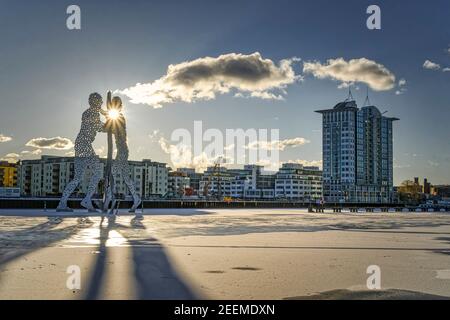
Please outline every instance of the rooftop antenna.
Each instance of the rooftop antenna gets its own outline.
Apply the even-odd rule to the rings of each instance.
[[[367,85],[366,92],[366,98],[364,104],[364,106],[370,106],[371,104],[370,105],[369,92],[369,88]]]
[[[348,89],[349,87],[348,95],[347,99],[344,101],[354,101],[354,100],[351,90],[351,85],[349,85]]]

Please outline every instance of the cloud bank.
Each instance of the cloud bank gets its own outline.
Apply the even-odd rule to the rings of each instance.
[[[39,155],[43,152],[42,151],[41,149],[36,149],[32,151],[25,150],[21,151],[21,154],[24,155]]]
[[[294,160],[290,160],[286,162],[288,163],[292,163],[301,164],[304,166],[312,166],[322,168],[323,164],[322,160],[311,160],[298,159]]]
[[[9,153],[4,156],[5,157],[0,158],[0,161],[5,161],[11,163],[16,163],[20,160],[19,158],[20,156],[16,153]]]
[[[254,97],[264,99],[282,99],[286,87],[302,78],[293,71],[293,63],[300,60],[295,58],[281,60],[278,65],[269,59],[263,59],[259,52],[247,55],[238,53],[225,54],[218,57],[206,57],[169,66],[166,75],[150,83],[137,83],[136,85],[116,92],[127,96],[133,104],[146,104],[155,108],[160,108],[166,104],[181,102],[191,103],[197,101],[215,99],[217,95],[232,92],[239,97]]]
[[[182,167],[195,168],[197,171],[202,172],[210,166],[213,166],[219,156],[211,156],[202,151],[199,155],[194,155],[192,148],[192,146],[179,143],[174,145],[157,131],[156,131],[148,136],[153,140],[157,142],[163,151],[170,156],[170,160],[174,167],[178,168]],[[251,142],[242,147],[246,149],[274,151],[283,151],[287,148],[292,148],[301,146],[311,142],[305,138],[299,137],[289,139],[270,141],[266,141],[260,140]],[[229,149],[237,149],[236,145],[232,144],[224,147],[223,154],[219,155],[223,160],[224,165],[237,163],[237,159],[227,157],[225,151]],[[279,163],[272,163],[259,160],[255,164],[263,165],[272,169],[279,167]]]
[[[6,136],[2,134],[0,134],[0,143],[8,142],[12,140],[12,137]]]
[[[15,153],[10,153],[5,156],[7,158],[19,158],[20,156],[19,154]]]
[[[43,138],[41,137],[32,139],[26,143],[26,146],[31,147],[42,149],[64,150],[68,150],[72,148],[73,144],[71,140],[67,138],[60,137],[58,136],[59,137],[47,138]]]
[[[205,171],[208,167],[213,165],[218,158],[219,157],[210,157],[204,152],[196,156],[193,156],[192,148],[190,146],[181,144],[171,144],[168,140],[163,137],[159,137],[158,143],[162,149],[165,153],[170,155],[170,159],[172,163],[175,168],[194,168],[197,172],[201,172]]]
[[[327,62],[323,64],[317,61],[311,62],[305,62],[303,68],[303,72],[311,74],[315,77],[321,79],[325,79],[327,78],[339,81],[345,84],[357,82],[365,83],[371,88],[376,91],[385,91],[394,88],[396,84],[395,75],[383,65],[366,58],[353,59],[346,61],[342,58],[328,59]]]
[[[304,138],[300,137],[296,137],[296,138],[282,140],[270,141],[256,141],[252,142],[247,145],[247,148],[252,149],[274,150],[283,151],[287,148],[290,147],[296,147],[301,146],[305,144],[310,143],[310,141]]]

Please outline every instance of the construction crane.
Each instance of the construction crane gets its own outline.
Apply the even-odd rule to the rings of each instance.
[[[218,157],[214,164],[213,171],[212,175],[208,175],[208,179],[203,188],[203,195],[205,198],[208,197],[209,187],[211,185],[212,179],[213,177],[217,177],[216,180],[218,192],[218,200],[222,199],[221,198],[221,192],[220,173],[220,166],[223,160],[223,157]]]

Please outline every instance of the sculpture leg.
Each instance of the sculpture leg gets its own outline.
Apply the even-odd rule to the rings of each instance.
[[[85,197],[81,203],[82,206],[86,208],[90,211],[96,211],[92,204],[92,197],[96,191],[97,189],[98,184],[101,179],[102,174],[101,170],[101,166],[99,161],[97,157],[94,158],[90,159],[89,160],[89,165],[92,171],[92,175],[90,181],[87,192]]]
[[[112,213],[115,207],[116,202],[115,198],[116,190],[115,181],[117,173],[117,168],[114,162],[111,166],[111,173],[109,177],[109,184],[106,188],[105,191],[104,212],[108,211],[110,209],[110,205],[111,205],[111,209],[108,213]]]
[[[111,190],[111,186],[107,186],[105,190],[105,199],[103,205],[103,212],[107,212],[109,209],[110,203],[111,203],[113,199],[112,194],[113,196],[113,191]]]
[[[70,196],[75,190],[80,183],[84,172],[87,166],[87,162],[83,159],[75,159],[75,171],[74,178],[66,187],[57,208],[57,212],[72,211],[67,205],[67,201]]]
[[[115,177],[113,173],[111,176],[111,196],[112,202],[111,207],[110,214],[115,215],[117,214],[119,207],[118,207],[120,202],[115,197],[115,196],[117,193],[115,179]]]
[[[129,211],[130,212],[135,212],[141,202],[141,200],[139,196],[136,191],[134,183],[130,176],[131,171],[130,169],[127,161],[122,161],[124,162],[119,163],[120,169],[121,169],[125,184],[126,184],[129,190],[129,191],[133,198],[133,205]]]

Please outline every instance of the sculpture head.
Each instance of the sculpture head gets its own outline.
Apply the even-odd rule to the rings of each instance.
[[[95,92],[95,93],[90,94],[89,99],[89,106],[92,108],[96,109],[100,109],[102,105],[103,102],[102,97],[101,95]]]
[[[113,96],[112,103],[112,108],[117,109],[115,110],[121,111],[123,104],[122,106],[122,101],[120,97],[116,96],[114,98]]]
[[[115,96],[115,97],[111,99],[110,107],[108,110],[108,119],[114,121],[118,120],[121,118],[122,114],[122,101],[120,97]]]

